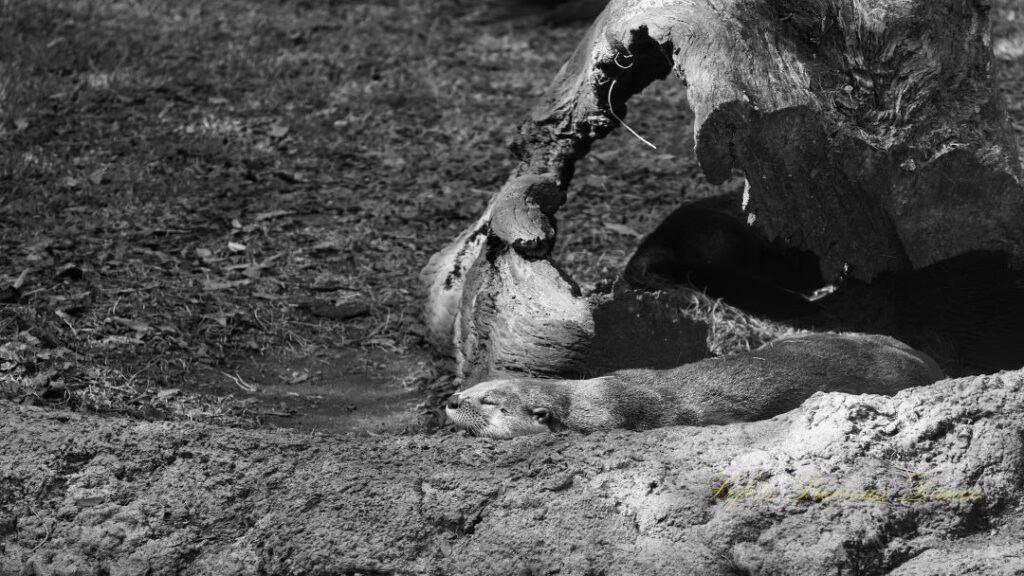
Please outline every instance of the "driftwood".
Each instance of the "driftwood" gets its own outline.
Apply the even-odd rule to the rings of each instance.
[[[625,101],[653,81],[673,73],[688,84],[688,105],[695,111],[695,152],[708,179],[719,183],[738,170],[746,177],[745,210],[769,235],[818,254],[826,277],[842,272],[865,281],[882,272],[918,268],[968,253],[987,251],[1006,255],[1018,267],[1024,257],[1024,193],[1017,147],[992,80],[989,3],[954,0],[892,0],[885,2],[825,0],[725,0],[719,1],[619,0],[611,2],[549,87],[546,97],[522,126],[514,148],[522,161],[478,223],[432,260],[422,275],[430,290],[427,307],[431,336],[443,348],[472,348],[489,359],[483,363],[532,372],[530,350],[537,346],[563,349],[565,371],[573,369],[591,337],[586,316],[593,303],[583,300],[569,279],[551,289],[547,262],[556,232],[554,221],[577,161],[626,114]],[[474,315],[479,293],[463,293],[486,290],[486,299],[524,293],[532,306],[520,308],[516,299],[482,319],[463,318],[460,324],[474,326],[476,342],[488,341],[486,350],[468,341],[466,332],[456,333],[454,317]],[[535,298],[577,302],[569,306],[548,306]],[[466,289],[465,278],[488,277]],[[503,265],[518,268],[516,275],[501,272]]]
[[[668,428],[643,432],[545,435],[502,441],[447,435],[359,438],[281,431],[249,431],[186,423],[145,422],[0,404],[0,574],[216,574],[220,575],[437,574],[667,574],[853,574],[1019,574],[1024,567],[1024,523],[1021,512],[1024,481],[1024,371],[938,383],[890,397],[818,394],[794,411],[768,421],[701,428]],[[931,479],[925,490],[907,489],[911,486]],[[802,497],[804,483],[821,481]]]

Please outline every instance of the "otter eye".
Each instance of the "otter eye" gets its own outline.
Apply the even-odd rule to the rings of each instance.
[[[537,423],[544,424],[548,424],[552,419],[551,413],[548,409],[544,408],[536,408],[532,410],[532,414]]]

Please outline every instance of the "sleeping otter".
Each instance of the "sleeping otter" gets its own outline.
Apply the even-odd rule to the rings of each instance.
[[[709,359],[666,370],[625,370],[588,380],[549,380],[528,378],[486,381],[449,397],[445,412],[457,427],[480,436],[502,438],[567,429],[584,432],[614,428],[640,430],[673,425],[704,425],[763,419],[794,409],[816,391],[826,391],[891,395],[905,388],[929,384],[944,377],[940,369],[929,357],[888,336],[860,334],[805,334],[778,339],[750,352]]]

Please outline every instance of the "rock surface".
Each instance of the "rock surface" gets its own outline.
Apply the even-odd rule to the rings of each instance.
[[[941,382],[888,397],[818,394],[799,409],[766,422],[700,428],[667,428],[641,433],[560,434],[499,441],[449,435],[358,438],[279,431],[248,431],[185,423],[151,422],[51,411],[0,402],[0,574],[721,574],[1018,574],[1024,572],[1024,371]],[[907,488],[923,479],[930,481],[924,491]],[[800,498],[807,483],[820,482]],[[731,489],[718,490],[731,477]]]

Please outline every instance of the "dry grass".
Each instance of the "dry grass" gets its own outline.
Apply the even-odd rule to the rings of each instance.
[[[691,306],[687,313],[695,318],[706,322],[709,328],[707,339],[708,350],[714,355],[726,355],[754,349],[772,340],[799,332],[797,329],[763,318],[750,315],[718,299],[714,299],[701,292],[694,291],[691,298]]]

